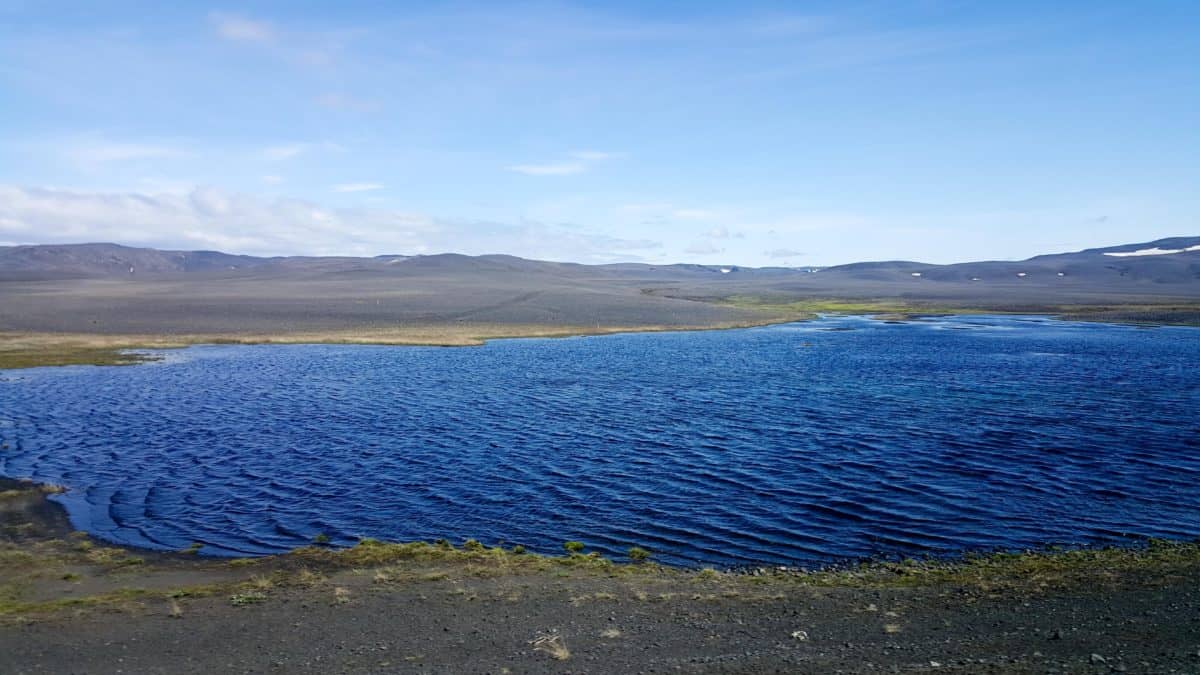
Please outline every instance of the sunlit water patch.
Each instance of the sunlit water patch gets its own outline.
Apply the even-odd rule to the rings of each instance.
[[[1071,323],[1040,319],[971,316],[897,324],[850,317],[747,330],[496,341],[479,348],[344,346],[203,346],[171,352],[163,362],[123,368],[74,367],[0,373],[0,474],[69,485],[61,499],[76,526],[115,543],[173,550],[203,541],[207,553],[238,555],[276,552],[307,543],[320,532],[343,544],[363,536],[399,540],[471,537],[555,552],[569,538],[614,555],[638,544],[668,563],[731,565],[766,563],[809,565],[875,555],[947,554],[976,549],[1126,542],[1139,535],[1189,539],[1200,533],[1200,330]]]

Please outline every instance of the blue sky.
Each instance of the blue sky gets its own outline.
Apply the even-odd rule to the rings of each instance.
[[[93,241],[258,254],[505,253],[552,260],[824,265],[871,259],[913,259],[931,262],[1012,258],[1200,232],[1200,3],[1191,2],[535,3],[262,2],[237,4],[0,2],[0,244]]]

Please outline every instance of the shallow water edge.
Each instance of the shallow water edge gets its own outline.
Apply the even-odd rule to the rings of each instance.
[[[406,346],[481,346],[494,339],[576,337],[634,333],[704,331],[759,327],[807,321],[824,316],[868,316],[882,320],[917,320],[921,318],[977,314],[1035,316],[1063,320],[1149,327],[1170,326],[1200,326],[1200,307],[1191,305],[1029,307],[1010,311],[994,308],[917,307],[900,303],[873,302],[862,305],[869,311],[837,309],[842,303],[812,301],[778,304],[743,299],[730,305],[760,309],[765,315],[761,320],[689,326],[623,325],[611,326],[516,325],[504,324],[407,326],[390,329],[351,329],[315,332],[305,331],[253,334],[156,334],[122,335],[13,332],[0,332],[0,370],[73,365],[134,365],[158,359],[153,351],[219,344],[348,344]]]
[[[293,549],[323,532],[348,547],[365,535],[405,541],[450,537],[521,543],[552,553],[567,539],[580,539],[617,558],[631,545],[655,550],[670,564],[732,568],[764,564],[806,567],[878,557],[945,557],[964,552],[1135,543],[1149,537],[1188,539],[1196,534],[1194,485],[1181,481],[1198,468],[1188,421],[1177,414],[1200,396],[1196,378],[1186,367],[1196,346],[1187,328],[1159,332],[1061,323],[1038,318],[964,317],[895,324],[845,318],[719,334],[620,335],[594,340],[495,342],[488,350],[364,350],[353,347],[196,347],[145,369],[32,371],[0,388],[10,419],[0,421],[0,440],[18,444],[0,456],[1,473],[88,487],[60,496],[80,527],[123,544],[173,550],[199,538],[224,555],[252,555]],[[364,519],[338,494],[351,495],[380,517]],[[912,400],[934,409],[931,419],[912,418]]]
[[[681,574],[712,578],[716,575],[754,579],[759,582],[786,581],[808,585],[867,587],[917,586],[938,583],[1022,584],[1029,575],[1037,575],[1040,584],[1052,580],[1065,587],[1095,572],[1139,572],[1151,578],[1173,573],[1177,568],[1200,566],[1200,537],[1192,541],[1138,540],[1122,546],[1027,549],[1020,551],[975,551],[937,558],[848,560],[813,568],[778,566],[744,566],[725,569],[663,565],[639,554],[623,560],[577,550],[556,554],[528,552],[522,547],[488,547],[471,538],[458,545],[445,541],[389,542],[366,538],[349,547],[312,543],[283,553],[246,557],[210,556],[198,544],[174,552],[123,545],[104,551],[92,561],[136,571],[145,562],[174,564],[195,562],[204,567],[221,560],[237,568],[293,559],[304,563],[354,567],[418,560],[453,562],[510,558],[536,564],[533,569],[543,572],[561,566],[596,571],[610,570],[636,574]],[[72,530],[67,510],[53,498],[66,491],[62,486],[0,476],[0,548],[22,551],[39,543],[62,543],[87,554],[97,549],[79,544],[89,539],[104,542],[101,537]]]

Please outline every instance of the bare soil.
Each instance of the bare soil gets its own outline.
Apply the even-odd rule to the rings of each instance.
[[[64,515],[38,486],[0,480],[0,673],[378,672],[513,673],[761,672],[1200,673],[1200,546],[1159,543],[1144,551],[1074,552],[991,557],[972,563],[882,564],[812,573],[772,570],[733,573],[613,563],[589,556],[540,557],[478,546],[392,545],[370,542],[342,551],[312,547],[281,556],[232,562],[189,553],[156,553],[113,548],[71,531]]]

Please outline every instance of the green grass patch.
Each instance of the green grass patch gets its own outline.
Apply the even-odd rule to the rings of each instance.
[[[0,595],[0,616],[36,614],[45,614],[65,609],[102,607],[117,605],[132,601],[137,601],[154,597],[163,597],[163,593],[137,588],[127,588],[107,593],[89,596],[34,602],[28,602]]]
[[[784,294],[769,295],[735,295],[715,300],[717,304],[759,311],[794,320],[811,319],[820,314],[858,314],[900,320],[926,315],[1019,314],[1054,316],[1065,320],[1148,325],[1177,325],[1200,326],[1200,303],[1117,303],[1105,305],[1063,304],[1016,304],[997,301],[970,307],[929,301],[902,300],[897,298],[801,298]]]
[[[117,548],[87,546],[85,556],[88,562],[99,565],[110,567],[120,567],[144,564],[144,559],[130,554],[126,549]],[[81,542],[80,549],[84,543],[90,544],[90,542]]]
[[[958,560],[908,560],[891,563],[863,563],[856,567],[815,571],[791,576],[799,583],[812,586],[901,587],[935,585],[973,586],[985,589],[1016,591],[1117,584],[1154,585],[1168,578],[1197,573],[1200,568],[1200,543],[1151,540],[1142,548],[1094,548],[997,553],[968,555]]]
[[[266,601],[267,597],[264,593],[256,591],[248,591],[246,592],[232,594],[230,597],[230,603],[235,606],[244,606],[262,603]]]
[[[813,318],[819,314],[845,314],[890,315],[901,318],[922,314],[979,314],[985,310],[927,303],[914,303],[891,299],[841,299],[819,298],[796,298],[789,296],[766,296],[734,295],[719,300],[720,304],[798,318]]]

